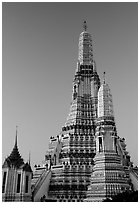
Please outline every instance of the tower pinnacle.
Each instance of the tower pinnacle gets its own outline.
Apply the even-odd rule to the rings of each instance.
[[[79,48],[78,59],[80,63],[80,65],[93,65],[93,55],[92,42],[92,38],[90,34],[90,33],[87,32],[87,24],[85,20],[83,23],[83,32],[80,34],[79,39]]]
[[[113,107],[113,103],[112,96],[109,86],[106,82],[105,79],[105,71],[103,74],[103,82],[98,92],[98,117],[110,116],[114,117]]]
[[[30,157],[31,155],[29,150],[29,162],[28,162],[30,166]]]
[[[17,130],[18,126],[16,126],[16,132],[15,143],[15,147],[17,147]]]
[[[105,75],[106,73],[104,71],[103,76],[103,84],[105,84]]]
[[[83,23],[83,30],[86,31],[87,29],[87,22],[85,20]]]

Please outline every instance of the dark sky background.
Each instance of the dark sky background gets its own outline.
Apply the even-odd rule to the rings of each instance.
[[[138,162],[138,22],[137,3],[121,3],[111,3],[103,2],[97,3],[93,2],[89,3],[80,2],[62,3],[47,2],[41,3],[8,3],[4,2],[2,8],[2,71],[2,112],[2,160],[10,154],[14,144],[16,129],[16,124],[18,127],[18,144],[20,153],[26,162],[28,160],[29,150],[31,153],[31,161],[32,165],[41,163],[44,159],[45,152],[48,148],[49,140],[50,136],[55,136],[60,133],[61,129],[65,122],[70,108],[72,89],[72,83],[76,67],[78,56],[78,44],[79,36],[82,31],[82,23],[85,18],[87,20],[88,30],[91,33],[93,41],[94,56],[97,66],[97,70],[102,82],[103,71],[106,71],[106,80],[110,87],[113,97],[113,101],[115,117],[118,135],[126,139],[127,149],[131,156],[132,160],[136,166]]]

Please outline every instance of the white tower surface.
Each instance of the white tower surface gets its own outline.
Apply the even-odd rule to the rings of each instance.
[[[104,76],[104,80],[103,83],[100,88],[98,94],[98,117],[109,116],[115,117],[114,116],[113,107],[113,103],[112,96],[109,86],[105,81],[105,77]],[[105,71],[104,74],[105,75]]]

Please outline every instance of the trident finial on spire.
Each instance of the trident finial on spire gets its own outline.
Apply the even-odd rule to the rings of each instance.
[[[87,29],[87,22],[85,20],[83,23],[83,28],[85,32]]]
[[[29,166],[30,164],[30,155],[31,155],[29,150]]]
[[[105,71],[103,74],[103,84],[105,84]]]
[[[17,145],[17,130],[18,126],[16,126],[16,133],[15,144],[15,148]]]

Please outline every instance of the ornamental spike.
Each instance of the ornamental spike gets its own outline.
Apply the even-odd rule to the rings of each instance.
[[[29,162],[28,162],[30,166],[30,160],[31,154],[29,150]]]
[[[106,73],[104,71],[103,76],[103,84],[107,83],[105,81],[105,75]]]
[[[83,23],[83,30],[86,31],[87,31],[87,22],[85,20]]]
[[[18,126],[16,126],[16,132],[15,143],[15,147],[17,147],[17,130]]]

